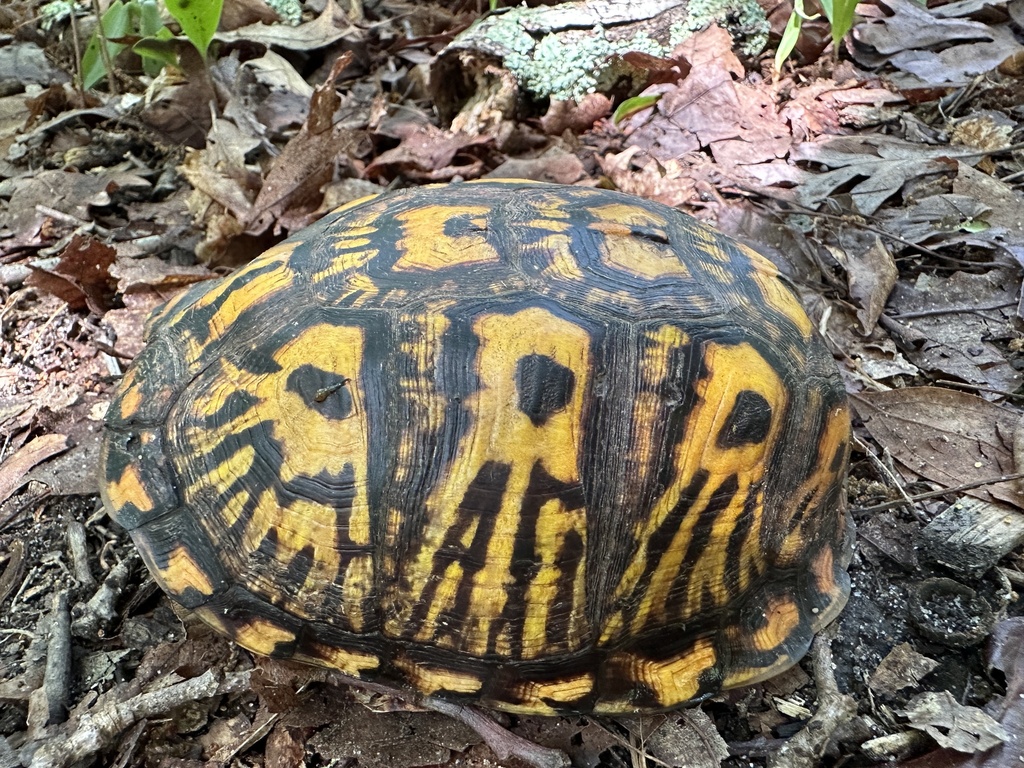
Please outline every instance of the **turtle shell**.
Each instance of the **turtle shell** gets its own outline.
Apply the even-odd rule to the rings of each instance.
[[[103,454],[103,497],[113,517],[130,531],[156,581],[175,600],[253,652],[332,667],[354,676],[520,713],[635,713],[676,707],[777,674],[805,654],[815,631],[834,618],[847,599],[851,529],[843,494],[850,435],[849,412],[835,363],[786,280],[765,258],[674,209],[612,191],[515,181],[464,183],[400,191],[349,203],[227,277],[193,287],[166,305],[150,322],[147,346],[124,377],[108,413]]]

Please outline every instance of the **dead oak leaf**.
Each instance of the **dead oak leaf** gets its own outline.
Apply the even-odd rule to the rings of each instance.
[[[968,151],[912,143],[897,138],[878,135],[859,136],[828,136],[794,145],[790,154],[791,161],[812,163],[830,169],[820,173],[803,171],[795,192],[797,201],[805,206],[814,208],[841,187],[853,183],[849,195],[856,210],[865,215],[874,214],[885,201],[899,193],[907,182],[927,175],[956,171],[956,158],[969,161],[979,156]]]

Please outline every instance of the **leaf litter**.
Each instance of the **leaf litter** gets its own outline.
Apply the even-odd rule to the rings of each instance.
[[[820,652],[786,677],[720,697],[694,710],[642,721],[512,718],[514,732],[572,755],[577,765],[635,764],[757,766],[865,765],[866,754],[912,766],[1016,766],[1024,727],[1021,647],[1024,436],[1021,419],[1024,134],[1021,0],[933,3],[881,0],[859,6],[861,19],[835,59],[826,34],[809,34],[781,74],[769,71],[771,57],[738,56],[730,35],[712,24],[661,58],[637,51],[622,56],[648,83],[635,92],[608,90],[573,101],[530,101],[514,74],[489,64],[468,80],[461,103],[438,105],[435,62],[479,15],[470,3],[305,3],[292,26],[260,2],[229,0],[208,62],[180,46],[178,68],[148,78],[128,54],[117,59],[117,89],[75,90],[70,24],[43,32],[25,2],[0,7],[0,226],[0,535],[0,596],[5,640],[0,657],[0,761],[45,758],[60,737],[118,764],[220,764],[298,766],[312,758],[365,765],[498,764],[485,745],[432,714],[399,711],[377,716],[307,670],[276,670],[187,621],[183,645],[180,621],[144,580],[124,536],[95,507],[95,439],[112,383],[141,345],[145,315],[180,288],[222,274],[338,205],[389,186],[510,176],[614,187],[683,208],[768,253],[790,275],[840,364],[858,416],[850,499],[859,528],[850,605],[839,621],[830,658]],[[989,610],[990,644],[957,649],[944,645],[962,629],[952,624],[938,635],[919,618],[924,593],[936,604]],[[63,647],[98,663],[81,670],[82,686],[57,691],[41,675],[47,644],[71,612],[79,629]],[[109,731],[87,731],[89,717],[116,716]],[[46,725],[50,703],[64,700],[71,712]],[[154,717],[137,721],[125,708],[142,701]],[[770,18],[781,29],[792,6],[781,4]]]

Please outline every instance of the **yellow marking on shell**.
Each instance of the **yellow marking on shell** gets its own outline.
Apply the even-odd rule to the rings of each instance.
[[[493,529],[487,545],[484,567],[474,574],[465,622],[457,637],[446,635],[437,638],[435,620],[451,605],[464,573],[445,574],[437,588],[429,619],[423,624],[417,637],[420,642],[435,642],[478,656],[486,654],[492,624],[501,617],[512,580],[512,558],[523,501],[534,466],[539,463],[550,476],[571,486],[579,483],[580,426],[590,367],[589,333],[544,309],[533,307],[511,314],[488,314],[478,317],[472,327],[480,342],[473,368],[480,378],[480,389],[465,398],[463,405],[472,420],[460,442],[450,473],[438,483],[428,498],[426,520],[418,550],[404,563],[404,582],[413,586],[410,594],[397,596],[399,604],[386,624],[388,634],[400,635],[415,605],[425,599],[424,593],[437,555],[450,531],[466,513],[459,506],[486,463],[508,465],[510,472],[499,509],[477,512],[493,515]],[[532,354],[546,355],[575,373],[575,384],[571,398],[562,411],[550,414],[539,426],[517,408],[516,375],[518,360]],[[544,534],[537,542],[542,564],[553,565],[569,532],[575,532],[585,544],[585,510],[569,510],[558,500],[541,506],[536,528]],[[545,632],[536,619],[543,611],[530,600],[549,600],[553,591],[535,576],[528,586],[526,612],[536,618],[524,629],[522,657],[531,658],[547,652]],[[569,648],[576,648],[587,640],[581,561],[573,587],[572,605],[567,607]],[[507,652],[507,635],[501,635],[496,651]]]
[[[722,689],[725,690],[748,686],[772,678],[793,666],[798,659],[786,654],[776,655],[766,667],[734,667],[727,669],[722,682]],[[749,643],[749,637],[743,636],[739,627],[732,627],[728,632],[732,642],[739,647],[746,647]]]
[[[402,223],[404,237],[395,245],[401,254],[394,264],[393,270],[397,272],[428,271],[459,265],[471,265],[501,262],[501,257],[485,236],[489,226],[490,206],[453,206],[431,205],[411,209],[396,215],[396,219]],[[479,233],[468,232],[456,235],[445,233],[446,224],[455,217],[463,219],[471,216],[469,223],[479,228]]]
[[[345,674],[355,677],[361,677],[363,672],[376,669],[380,666],[380,659],[376,656],[366,653],[318,643],[309,643],[304,645],[303,649],[292,656],[293,661],[327,667],[339,670]]]
[[[511,707],[502,706],[502,710],[532,714],[557,714],[557,709],[548,702],[571,703],[591,693],[595,682],[595,676],[591,671],[574,676],[550,681],[531,681],[520,683],[518,687],[517,703]]]
[[[790,530],[792,521],[799,515],[801,521],[787,536],[782,543],[776,561],[781,568],[799,562],[805,551],[809,537],[807,525],[813,530],[823,515],[833,514],[840,518],[845,512],[841,506],[834,510],[819,509],[837,479],[830,465],[838,452],[845,456],[849,448],[851,426],[849,408],[845,403],[834,408],[828,415],[826,425],[819,439],[815,465],[806,479],[787,496],[786,503],[779,508],[779,519],[773,521],[773,525],[781,526],[781,530]],[[818,512],[810,515],[803,514],[805,509]],[[816,411],[812,403],[809,413]]]
[[[627,228],[638,227],[660,229],[664,230],[668,225],[666,219],[642,206],[624,203],[614,203],[606,205],[587,208],[589,212],[598,222],[621,225]]]
[[[223,359],[216,384],[196,393],[192,402],[178,402],[187,415],[175,414],[168,421],[171,441],[184,440],[186,447],[176,454],[179,473],[186,481],[186,499],[191,502],[212,486],[224,499],[239,478],[245,478],[244,491],[228,501],[226,515],[202,522],[212,537],[222,536],[223,528],[237,521],[251,493],[259,497],[238,545],[223,550],[237,572],[247,575],[247,586],[265,597],[280,592],[275,580],[304,551],[313,548],[307,580],[282,602],[284,607],[304,619],[317,616],[324,586],[334,583],[343,564],[342,556],[361,558],[360,576],[344,584],[342,612],[357,631],[362,625],[362,602],[372,590],[373,576],[366,573],[370,560],[351,553],[354,547],[370,548],[370,513],[367,488],[369,430],[360,379],[364,338],[363,329],[322,323],[308,326],[271,355],[281,370],[273,374],[253,374]],[[324,474],[335,477],[350,471],[352,478],[352,497],[343,528],[339,528],[339,511],[330,499],[295,498],[283,506],[261,467],[257,444],[243,445],[217,465],[194,464],[189,456],[216,456],[218,447],[228,438],[254,428],[266,430],[281,453],[279,476],[273,479],[284,484]],[[351,402],[351,410],[345,418],[332,418],[301,394],[288,388],[288,377],[307,363],[338,378]],[[203,416],[219,412],[228,397],[239,392],[249,393],[255,405],[219,424],[210,425]],[[276,536],[274,556],[277,568],[251,566],[249,553],[256,551],[272,529]]]
[[[450,669],[430,667],[404,658],[396,658],[393,665],[402,670],[417,689],[426,695],[430,695],[438,691],[448,691],[457,693],[470,694],[478,692],[482,686],[480,678],[468,673],[460,673]]]
[[[834,557],[833,550],[826,546],[814,558],[811,563],[811,571],[815,578],[817,592],[823,594],[835,594],[837,590],[835,581],[834,568]]]
[[[688,652],[663,660],[654,660],[626,654],[610,656],[608,663],[622,669],[626,679],[632,680],[652,691],[660,706],[668,708],[690,701],[699,693],[699,679],[701,674],[714,667],[717,661],[717,655],[711,640],[699,638]],[[627,700],[608,700],[597,704],[595,712],[603,714],[633,714],[637,712],[636,705]]]
[[[234,637],[235,642],[253,652],[263,655],[271,655],[278,644],[289,644],[295,641],[296,635],[287,629],[268,620],[257,618],[249,618],[235,628]]]
[[[221,509],[225,524],[230,527],[235,525],[243,512],[245,506],[253,496],[248,489],[241,489],[229,496],[227,496],[233,475],[230,471],[225,471],[227,463],[218,466],[215,474],[211,473],[212,483],[218,493],[218,497],[224,499]],[[251,446],[244,446],[230,462],[233,466],[251,468],[255,453],[255,449]],[[249,470],[238,470],[244,472]]]
[[[816,632],[831,623],[841,612],[847,603],[849,595],[835,582],[834,557],[832,548],[826,547],[814,558],[811,564],[812,572],[815,576],[817,589],[822,593],[831,597],[830,603],[811,618],[812,630]]]
[[[222,614],[208,607],[201,606],[191,610],[191,614],[197,617],[217,632],[223,635],[231,636],[231,629],[226,623]]]
[[[667,246],[668,237],[666,220],[641,207],[618,203],[589,209],[598,220],[589,225],[589,229],[602,233],[604,237],[598,240],[604,263],[614,268],[649,279],[669,276],[686,279],[691,277],[690,269],[680,259],[676,251]],[[653,241],[634,235],[634,229],[639,227],[659,233],[666,243],[663,248]]]
[[[540,559],[535,565],[537,572],[531,582],[526,594],[525,624],[523,633],[524,646],[529,642],[539,648],[543,646],[552,609],[557,607],[558,581],[561,570],[556,562],[557,553],[569,532],[585,525],[582,509],[572,514],[562,512],[560,503],[555,499],[542,506],[537,526],[535,547],[540,554]],[[584,561],[581,557],[571,582],[580,589],[580,594],[574,596],[573,605],[562,608],[582,614],[584,610],[582,588],[585,581]],[[579,625],[583,620],[583,615],[573,616],[572,623]]]
[[[684,620],[700,611],[704,593],[712,595],[718,606],[727,601],[725,572],[730,566],[727,549],[730,537],[744,511],[748,495],[763,478],[767,456],[776,441],[788,400],[785,384],[768,362],[750,344],[726,345],[710,342],[705,345],[704,360],[708,375],[696,384],[697,402],[688,416],[684,435],[674,450],[673,479],[636,530],[637,553],[623,575],[614,595],[621,601],[633,594],[648,567],[648,546],[654,534],[682,499],[682,493],[702,469],[708,476],[656,566],[652,570],[649,584],[633,615],[625,618],[636,635],[650,622],[654,626],[672,618]],[[771,409],[771,423],[765,440],[724,447],[717,443],[740,394],[749,389],[764,397]],[[734,475],[738,488],[716,516],[702,551],[688,551],[695,524],[711,503],[720,501],[712,496],[722,481]],[[683,567],[690,570],[687,595],[679,611],[668,610],[669,592]],[[763,509],[755,505],[750,527],[759,528]],[[602,631],[602,643],[613,641],[610,622]],[[660,347],[663,355],[673,348],[671,342]],[[662,363],[657,369],[665,370],[668,364]],[[672,333],[663,331],[669,340]]]
[[[178,546],[169,553],[167,560],[168,564],[166,568],[157,569],[163,588],[172,594],[177,595],[183,594],[188,588],[192,588],[204,595],[209,596],[213,594],[214,589],[207,573],[192,557],[189,551],[184,547]]]
[[[186,344],[186,363],[193,368],[202,357],[207,348],[207,344],[220,338],[238,319],[245,310],[271,300],[276,295],[290,289],[294,283],[294,275],[289,264],[289,257],[298,244],[285,242],[269,250],[189,304],[182,307],[166,319],[166,324],[173,326],[182,321],[188,314],[209,306],[218,305],[216,312],[208,319],[208,340],[201,345],[193,339],[191,344]],[[261,274],[254,274],[266,269],[268,264],[272,264],[273,268]]]
[[[535,251],[544,255],[548,262],[542,271],[542,273],[546,279],[578,281],[582,282],[585,276],[570,249],[570,237],[563,235],[553,235],[542,239],[532,247]]]
[[[330,254],[329,260],[324,268],[310,274],[310,280],[314,285],[330,278],[348,274],[345,283],[346,287],[356,280],[360,271],[372,260],[379,255],[379,249],[372,246],[379,228],[378,219],[387,211],[387,202],[379,201],[360,211],[351,213],[343,217],[343,227],[338,227],[337,222],[329,229],[330,237],[326,244]],[[332,212],[333,216],[365,203],[380,195],[373,195],[342,206]]]
[[[760,651],[769,651],[775,649],[787,640],[800,622],[800,610],[792,599],[774,596],[769,599],[764,611],[764,623],[752,634],[751,643],[754,648]]]
[[[124,420],[129,419],[137,413],[143,401],[143,394],[141,388],[136,385],[135,378],[135,369],[131,369],[128,373],[132,376],[126,375],[121,383],[121,387],[122,395],[119,402],[119,417]]]
[[[130,503],[142,512],[147,512],[153,510],[155,505],[144,485],[137,466],[133,464],[125,467],[120,477],[115,481],[106,484],[104,488],[104,500],[110,510],[120,510]]]
[[[432,600],[429,605],[423,628],[420,634],[419,640],[432,640],[435,630],[443,613],[449,613],[453,611],[458,590],[464,576],[464,570],[459,562],[452,562],[447,565]]]
[[[693,246],[700,250],[706,257],[725,266],[722,274],[727,278],[725,282],[732,282],[736,276],[731,266],[732,259],[730,255],[722,246],[721,236],[713,229],[696,220],[692,220],[692,224],[687,230]]]
[[[374,193],[356,199],[343,204],[337,207],[331,211],[331,215],[337,215],[353,209],[380,197],[381,193]]]
[[[796,295],[785,284],[780,277],[755,269],[752,276],[767,304],[775,309],[788,319],[793,322],[805,340],[809,340],[813,333],[813,325]],[[767,261],[762,258],[758,257],[762,262]]]

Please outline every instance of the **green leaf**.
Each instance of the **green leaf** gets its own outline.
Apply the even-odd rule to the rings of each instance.
[[[622,120],[640,111],[657,103],[661,99],[661,94],[655,94],[657,95],[637,96],[624,100],[615,110],[612,117],[613,123],[617,124]]]
[[[788,21],[782,36],[776,53],[774,65],[776,71],[781,71],[782,65],[790,55],[795,48],[796,43],[799,37],[802,25],[802,8],[795,7]],[[798,2],[796,6],[802,6],[802,3]]]
[[[159,6],[156,0],[138,0],[139,22],[139,31],[141,35],[145,37],[152,36],[159,36],[162,30],[166,28],[161,17]],[[171,34],[169,30],[166,31]]]
[[[835,48],[837,53],[841,42],[853,25],[857,0],[835,0],[835,6],[832,12],[826,11],[832,27],[831,31]],[[832,5],[831,0],[828,5]]]
[[[124,44],[110,42],[110,38],[118,38],[127,35],[131,30],[131,10],[120,0],[114,0],[101,18],[100,25],[107,40],[102,42],[98,30],[94,32],[83,55],[81,64],[83,88],[92,88],[108,74],[101,51],[101,45],[105,45],[111,61],[125,48]]]
[[[166,5],[169,12],[181,26],[183,32],[204,57],[218,25],[224,0],[166,0]]]
[[[164,66],[174,66],[178,65],[177,41],[172,32],[167,27],[161,27],[156,33],[140,40],[131,49],[142,58],[144,69],[149,76],[156,76]],[[180,45],[188,45],[182,40]]]

